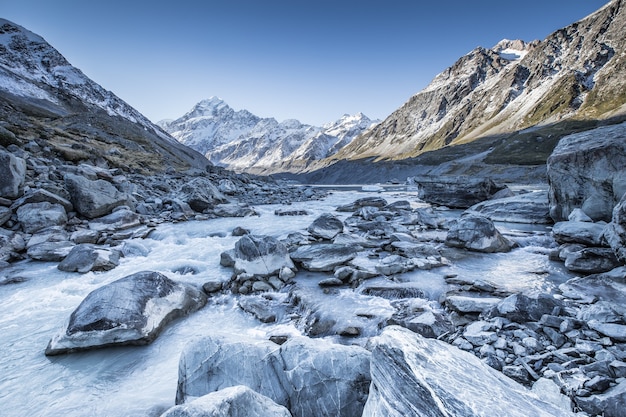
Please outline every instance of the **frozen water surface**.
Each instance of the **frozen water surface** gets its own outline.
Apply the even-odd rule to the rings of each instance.
[[[228,280],[232,271],[219,265],[220,253],[233,247],[238,238],[229,235],[234,227],[241,226],[255,233],[283,237],[292,232],[304,230],[319,214],[330,211],[343,218],[350,214],[334,212],[335,207],[373,194],[351,190],[334,193],[324,200],[283,205],[257,206],[260,217],[230,218],[162,225],[147,239],[138,241],[150,251],[148,255],[123,258],[119,267],[107,272],[81,274],[60,272],[54,263],[21,263],[1,272],[8,276],[20,276],[28,279],[22,283],[0,286],[0,414],[6,417],[39,416],[156,416],[174,404],[179,354],[186,343],[195,338],[222,332],[246,335],[265,339],[272,334],[292,334],[300,331],[299,324],[280,314],[276,324],[263,324],[240,310],[233,296],[214,296],[205,308],[168,326],[152,344],[147,346],[111,348],[47,358],[43,353],[48,341],[63,325],[71,313],[89,292],[112,281],[142,270],[156,270],[174,279],[201,285],[211,279]],[[469,279],[484,279],[513,290],[527,291],[548,290],[569,277],[560,266],[547,260],[546,228],[533,227],[533,233],[512,231],[515,226],[503,225],[504,229],[519,237],[524,246],[506,254],[487,255],[463,254],[449,266],[427,271],[415,271],[395,278],[421,289],[428,298],[436,299],[446,290],[444,275],[452,274]],[[330,294],[316,285],[321,275],[301,271],[296,278],[298,288],[315,307],[332,315],[344,326],[354,325],[363,328],[363,334],[367,336],[377,333],[377,321],[391,315],[393,310],[388,300],[361,294],[360,289],[333,289]],[[416,207],[421,205],[415,194],[395,190],[381,193],[389,202],[407,198]],[[307,209],[310,215],[276,217],[273,211],[279,208]],[[364,285],[391,284],[387,278],[375,278]]]

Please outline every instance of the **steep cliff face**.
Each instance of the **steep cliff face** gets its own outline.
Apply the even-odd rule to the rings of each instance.
[[[624,0],[614,0],[596,12],[580,21],[557,31],[544,40],[527,43],[520,41],[504,41],[490,49],[476,48],[438,76],[422,91],[412,97],[401,107],[376,127],[358,137],[336,155],[334,159],[360,159],[370,157],[381,159],[403,159],[448,146],[472,141],[478,138],[520,131],[531,127],[571,120],[604,119],[626,112],[626,36],[626,9]]]
[[[125,102],[90,79],[72,65],[54,48],[41,37],[7,20],[0,19],[0,114],[1,126],[24,140],[31,141],[61,158],[73,162],[89,161],[98,164],[146,173],[159,172],[171,167],[176,170],[186,170],[190,168],[204,169],[209,163],[202,155],[182,145]]]

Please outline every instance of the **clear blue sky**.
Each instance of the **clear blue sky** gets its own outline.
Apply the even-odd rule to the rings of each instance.
[[[440,72],[477,46],[491,47],[504,38],[530,40],[543,39],[552,32],[582,18],[606,4],[606,0],[446,1],[390,0],[379,1],[277,0],[164,1],[126,0],[90,1],[80,0],[0,0],[0,17],[13,21],[42,36],[88,76],[129,103],[153,121],[181,116],[204,97],[219,96],[237,110],[245,108],[262,117],[274,117],[280,121],[291,118],[317,125],[336,120],[345,113],[363,112],[371,118],[384,118],[423,88]]]

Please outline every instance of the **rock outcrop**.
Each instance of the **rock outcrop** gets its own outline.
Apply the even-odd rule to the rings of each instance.
[[[470,207],[467,212],[481,215],[487,217],[492,221],[518,223],[541,224],[551,224],[552,220],[549,214],[548,192],[544,191],[533,192],[501,198],[497,198],[479,203]]]
[[[626,192],[626,123],[604,127],[572,135],[562,138],[548,160],[548,177],[550,186],[550,214],[555,221],[565,221],[574,209],[579,208],[594,221],[611,221],[613,209]]]
[[[499,191],[505,188],[496,184],[491,179],[476,179],[461,177],[457,178],[413,178],[409,181],[418,184],[418,195],[420,199],[429,203],[446,206],[452,208],[461,208],[466,209],[474,205],[491,198]]]

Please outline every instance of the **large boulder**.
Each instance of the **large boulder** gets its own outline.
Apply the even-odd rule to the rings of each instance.
[[[310,234],[316,238],[331,240],[343,231],[344,226],[341,220],[334,216],[328,213],[324,213],[316,219],[313,222],[307,229]]]
[[[577,397],[576,401],[578,406],[584,411],[592,415],[597,415],[605,417],[623,417],[626,409],[626,380],[622,379],[617,385],[613,386],[601,394],[593,395],[586,397]]]
[[[388,326],[375,341],[371,364],[372,382],[368,399],[362,417],[394,417],[417,416],[446,417],[499,417],[503,416],[516,417],[538,417],[575,416],[570,410],[561,409],[540,399],[524,387],[488,366],[475,356],[439,340],[425,338],[399,326]]]
[[[299,247],[295,251],[291,253],[291,259],[301,264],[304,269],[311,271],[321,272],[326,271],[333,271],[335,267],[345,264],[356,257],[357,253],[357,249],[353,246],[349,245],[333,244],[315,244],[311,245],[304,245]]]
[[[567,298],[580,299],[594,301],[597,299],[612,303],[620,308],[626,305],[626,267],[620,267],[608,272],[589,276],[573,278],[558,286],[560,290]]]
[[[7,152],[0,150],[0,197],[13,199],[19,196],[21,189],[25,181],[26,173],[26,161]]]
[[[235,274],[245,273],[261,277],[266,277],[278,274],[285,267],[292,269],[294,265],[289,255],[287,247],[275,238],[270,236],[244,235],[236,242],[233,254]]]
[[[453,223],[449,230],[445,240],[446,245],[452,247],[462,248],[474,251],[490,253],[497,252],[508,252],[514,245],[500,233],[491,220],[483,216],[469,214],[463,216]]]
[[[67,256],[61,261],[57,267],[59,270],[67,272],[76,272],[85,273],[91,271],[105,271],[110,270],[119,265],[119,260],[121,254],[119,250],[97,246],[90,244],[80,244],[73,247]]]
[[[596,274],[610,271],[612,270],[620,265],[612,250],[609,248],[601,248],[593,247],[591,248],[585,248],[581,250],[568,253],[565,260],[564,265],[569,271],[585,274]]]
[[[231,335],[227,336],[211,336],[192,342],[185,347],[180,359],[178,389],[176,400],[177,404],[185,403],[209,393],[233,386],[244,385],[282,405],[286,406],[294,417],[323,416],[351,417],[361,415],[367,396],[370,379],[369,375],[370,353],[361,347],[340,345],[304,337],[296,337],[279,346],[271,342]]]
[[[66,212],[73,211],[73,207],[72,203],[65,198],[49,191],[44,189],[36,189],[26,193],[24,196],[15,201],[12,207],[14,208],[30,203],[35,203],[48,202],[54,204],[59,204],[64,207]]]
[[[552,229],[552,234],[555,240],[560,244],[567,243],[578,243],[590,246],[600,246],[602,243],[602,239],[606,225],[602,223],[598,223],[575,221],[563,221],[555,224]]]
[[[449,207],[466,209],[481,202],[489,199],[505,187],[497,185],[490,179],[478,179],[463,177],[439,177],[437,178],[413,178],[412,181],[418,184],[418,197],[425,202]]]
[[[541,191],[539,192],[531,192],[519,195],[509,197],[493,199],[476,204],[469,208],[466,212],[482,215],[494,221],[537,224],[548,224],[553,222],[549,214],[549,208],[548,195],[547,191]]]
[[[153,341],[158,335],[166,324],[176,318],[197,310],[206,304],[206,295],[192,285],[175,282],[158,272],[142,271],[131,275],[108,284],[93,291],[85,298],[71,315],[67,324],[58,334],[52,337],[45,351],[45,355],[55,355],[116,345],[144,345]]]
[[[220,191],[213,184],[208,178],[198,177],[186,182],[181,189],[182,196],[181,199],[191,207],[195,212],[203,212],[208,209],[212,208],[216,205],[227,201]]]
[[[353,212],[361,208],[366,207],[373,207],[382,208],[388,205],[387,201],[381,197],[374,196],[372,197],[366,197],[355,200],[353,203],[348,204],[337,207],[336,211],[343,212]]]
[[[566,220],[571,212],[576,208],[580,208],[595,221],[603,220],[607,222],[611,220],[613,207],[617,204],[626,191],[626,123],[603,127],[567,136],[562,138],[547,161],[547,170],[550,187],[549,195],[551,216],[556,222]]]
[[[128,195],[121,192],[110,183],[104,180],[91,180],[79,175],[69,173],[65,175],[65,185],[70,195],[70,199],[76,211],[85,217],[91,219],[109,214],[115,207],[126,205],[128,200]]]
[[[66,212],[64,207],[58,204],[52,204],[48,202],[42,202],[40,203],[30,203],[20,206],[17,210],[17,216],[18,220],[22,225],[23,230],[27,233],[35,233],[45,228],[55,226],[64,226],[68,220]]]
[[[292,417],[290,412],[283,406],[277,404],[269,398],[254,391],[248,387],[240,385],[222,389],[218,391],[210,393],[195,400],[189,403],[175,406],[166,411],[161,417]]]

